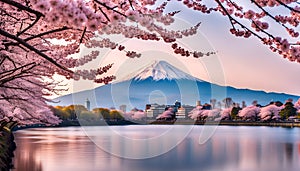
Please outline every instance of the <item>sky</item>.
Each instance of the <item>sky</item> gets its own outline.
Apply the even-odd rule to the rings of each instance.
[[[276,92],[300,95],[300,80],[298,76],[300,69],[300,64],[290,62],[284,59],[279,55],[272,52],[257,39],[253,37],[249,39],[237,38],[229,33],[230,24],[227,18],[218,13],[209,15],[203,15],[199,13],[188,10],[175,4],[168,7],[167,10],[180,9],[183,11],[178,15],[176,15],[176,22],[170,28],[177,30],[189,28],[199,22],[202,22],[198,34],[191,37],[178,40],[179,44],[189,50],[196,50],[205,52],[210,51],[218,52],[214,55],[198,59],[190,57],[188,58],[174,54],[170,46],[162,42],[156,42],[124,39],[117,36],[109,37],[113,40],[126,46],[126,49],[135,50],[143,55],[138,59],[127,58],[123,52],[101,49],[99,58],[95,61],[85,66],[85,68],[89,68],[114,63],[113,67],[108,74],[116,75],[117,81],[126,75],[136,71],[154,60],[164,60],[190,74],[200,79],[222,85],[232,86],[238,88],[246,88],[256,90],[263,90],[267,92]],[[76,82],[72,81],[66,82],[69,86],[69,91],[62,93],[66,94],[94,88],[101,85],[95,84],[91,81],[80,80]],[[90,50],[85,49],[80,53],[83,54]]]

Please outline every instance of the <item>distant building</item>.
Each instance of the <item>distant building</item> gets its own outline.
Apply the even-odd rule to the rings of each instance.
[[[197,101],[196,102],[196,106],[201,106],[201,101],[199,100]]]
[[[151,104],[149,109],[149,103],[146,107],[146,111],[145,111],[148,119],[149,118],[156,118],[156,117],[164,112],[167,106],[165,105]]]
[[[186,112],[185,108],[181,107],[182,108],[179,108],[176,114],[176,118],[179,119],[185,119],[186,117]]]
[[[146,106],[145,111],[151,108],[151,104],[146,104]]]
[[[125,105],[121,105],[120,107],[119,105],[119,110],[124,112],[125,114],[126,112],[126,110],[127,106]]]
[[[87,98],[85,103],[85,107],[86,107],[89,112],[90,110],[90,102],[88,98]]]
[[[181,102],[180,102],[176,100],[175,105],[174,106],[170,106],[174,109],[174,113],[177,113],[179,108],[181,108]]]
[[[215,99],[211,99],[210,101],[211,109],[215,109],[216,108],[217,100]]]
[[[176,113],[176,118],[179,119],[184,119],[188,118],[188,116],[189,112],[193,110],[195,107],[195,106],[186,105],[182,105],[181,108],[180,107]]]
[[[194,106],[188,105],[184,105],[181,107],[185,108],[186,112],[188,113],[194,109],[196,107]]]
[[[179,118],[184,119],[188,117],[188,113],[194,109],[195,107],[196,106],[185,105],[181,105],[181,103],[177,101],[176,101],[174,105],[164,105],[152,104],[148,104],[147,103],[145,113],[146,111],[147,118],[155,118],[162,113],[170,108],[172,108],[174,109],[174,113],[176,116],[176,118]]]
[[[242,108],[248,107],[247,106],[245,101],[242,101]]]

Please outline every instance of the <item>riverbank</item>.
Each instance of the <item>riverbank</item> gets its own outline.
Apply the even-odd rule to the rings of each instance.
[[[204,121],[184,120],[179,119],[177,120],[172,120],[168,121],[164,120],[134,120],[130,121],[126,120],[112,121],[103,121],[105,120],[89,122],[85,121],[66,121],[61,123],[61,124],[53,126],[38,125],[34,125],[19,127],[17,127],[13,130],[15,131],[23,129],[31,128],[52,127],[60,127],[81,126],[117,126],[138,125],[209,125],[230,126],[258,126],[279,127],[286,127],[291,128],[296,127],[300,127],[300,122],[291,122],[293,121],[285,122],[263,122],[259,121],[255,122],[243,121],[222,121],[218,122],[214,121]]]
[[[14,141],[14,136],[11,131],[4,128],[2,129],[4,130],[0,131],[0,167],[1,171],[8,171],[12,168],[13,168],[12,158],[14,157],[14,153],[13,153],[16,148],[16,145]]]
[[[260,126],[279,127],[289,127],[291,128],[296,127],[300,127],[300,122],[291,122],[293,121],[287,122],[263,122],[257,121],[259,122],[240,121],[222,121],[218,122],[214,121],[202,121],[184,120],[178,120],[174,121],[157,121],[149,122],[149,124],[151,124],[156,125],[154,124],[163,125],[204,125],[210,125],[229,126]]]
[[[14,131],[31,128],[41,128],[46,127],[44,128],[53,127],[64,127],[89,126],[117,126],[136,125],[143,125],[147,123],[136,122],[127,120],[123,120],[113,121],[114,120],[108,121],[103,120],[95,121],[76,120],[64,120],[66,121],[62,121],[59,125],[55,125],[49,126],[38,124],[33,125],[21,126],[14,127],[13,131]]]

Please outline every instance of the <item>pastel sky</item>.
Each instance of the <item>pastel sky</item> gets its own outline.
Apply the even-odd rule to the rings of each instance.
[[[150,62],[154,60],[164,60],[200,79],[224,85],[228,85],[238,88],[247,88],[255,90],[263,90],[269,92],[276,92],[300,95],[300,79],[298,75],[300,68],[300,64],[290,62],[284,59],[279,55],[270,51],[267,46],[262,45],[257,38],[244,39],[232,36],[229,31],[230,24],[227,18],[217,13],[216,14],[206,15],[187,10],[181,6],[174,5],[169,7],[169,10],[182,10],[182,13],[176,16],[176,22],[171,28],[176,30],[180,29],[184,29],[194,25],[199,22],[202,22],[198,34],[189,38],[178,40],[179,44],[190,50],[196,50],[205,52],[210,51],[216,51],[218,54],[199,59],[182,57],[174,54],[169,46],[164,43],[150,42],[135,40],[126,40],[116,36],[110,37],[114,40],[125,45],[128,50],[135,50],[142,53],[142,57],[138,59],[131,59],[126,57],[124,53],[118,51],[100,50],[101,54],[97,60],[84,67],[88,68],[113,63],[115,64],[108,74],[113,74],[117,76],[117,81],[128,74],[136,71]],[[69,86],[69,91],[64,93],[76,92],[101,86],[90,81],[82,80],[77,82],[68,82]],[[85,49],[82,54],[87,53]]]

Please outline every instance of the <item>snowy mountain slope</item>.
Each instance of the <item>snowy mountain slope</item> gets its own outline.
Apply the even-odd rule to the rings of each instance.
[[[200,81],[202,81],[194,77],[171,65],[165,61],[155,61],[143,67],[136,72],[128,75],[118,81],[118,82],[130,80],[132,79],[137,80],[144,80],[148,78],[152,78],[154,81],[163,80],[182,79],[195,80]]]
[[[155,62],[148,64],[137,72],[128,75],[119,81],[114,83],[98,87],[92,90],[88,90],[63,96],[60,97],[54,100],[61,102],[58,104],[51,104],[55,105],[84,104],[87,98],[89,98],[91,102],[91,108],[100,107],[112,107],[119,108],[120,105],[127,105],[129,110],[134,107],[144,109],[146,104],[151,103],[156,100],[161,102],[162,100],[166,104],[172,104],[177,100],[181,101],[184,104],[195,105],[196,100],[201,100],[202,103],[209,103],[210,99],[214,98],[221,102],[226,97],[231,97],[235,102],[240,103],[244,101],[249,105],[253,100],[257,100],[260,104],[264,105],[268,104],[271,100],[278,100],[284,102],[286,99],[291,98],[295,101],[300,97],[292,95],[279,93],[268,93],[263,91],[259,91],[246,89],[238,89],[233,87],[223,86],[200,80],[163,61],[155,61]]]

